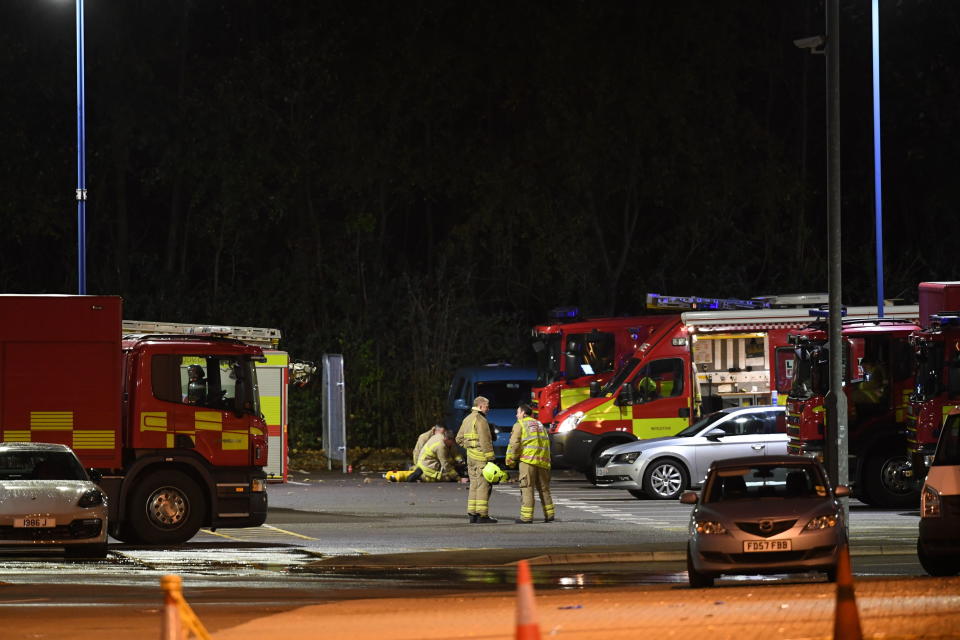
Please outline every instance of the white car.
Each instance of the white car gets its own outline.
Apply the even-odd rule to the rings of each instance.
[[[67,556],[92,557],[105,557],[107,550],[107,499],[105,493],[91,480],[73,451],[65,445],[27,442],[2,442],[0,446],[0,547],[32,548],[63,547]]]
[[[710,464],[715,460],[748,456],[786,455],[788,438],[786,434],[785,407],[778,405],[730,408],[709,414],[674,436],[635,441],[609,448],[598,458],[596,469],[596,484],[602,487],[626,489],[636,498],[675,499],[686,489],[701,486]]]

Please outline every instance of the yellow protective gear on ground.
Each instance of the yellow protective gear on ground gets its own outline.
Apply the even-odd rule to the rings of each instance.
[[[405,482],[406,480],[413,471],[414,470],[392,470],[385,473],[385,480],[392,482]]]

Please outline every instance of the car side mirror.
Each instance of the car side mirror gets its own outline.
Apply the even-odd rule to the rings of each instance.
[[[599,382],[595,380],[590,382],[589,387],[590,398],[595,398],[600,396],[601,386]]]
[[[91,481],[97,484],[101,483],[103,478],[102,474],[99,470],[92,468],[88,468],[86,471]]]
[[[618,396],[616,405],[630,405],[634,404],[634,391],[633,387],[630,383],[626,383],[621,386],[619,395]]]
[[[719,442],[720,438],[725,437],[727,434],[723,429],[719,428],[714,428],[707,432],[705,436],[709,441]]]
[[[851,496],[851,491],[849,486],[843,485],[838,485],[834,490],[835,497],[847,497]]]
[[[688,490],[682,493],[679,499],[680,503],[685,504],[697,504],[698,500],[698,496],[697,492]]]

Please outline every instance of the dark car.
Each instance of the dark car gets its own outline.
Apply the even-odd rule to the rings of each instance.
[[[921,493],[921,515],[917,550],[919,561],[928,574],[936,576],[950,576],[960,574],[960,413],[954,412],[948,416],[942,428],[936,451]]]
[[[701,494],[687,491],[680,498],[680,502],[696,505],[691,514],[687,555],[688,579],[692,587],[712,587],[715,578],[725,574],[742,575],[791,573],[820,571],[825,573],[829,581],[835,581],[839,549],[846,544],[846,530],[842,508],[838,498],[851,495],[847,486],[831,487],[823,465],[814,459],[798,456],[736,457],[715,461],[709,469]]]

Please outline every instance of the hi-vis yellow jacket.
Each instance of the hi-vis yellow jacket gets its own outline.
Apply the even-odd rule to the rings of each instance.
[[[467,452],[468,459],[483,462],[494,460],[494,453],[490,428],[484,413],[474,406],[471,413],[464,418],[456,437],[457,444],[465,448]]]
[[[513,425],[510,441],[507,448],[506,457],[506,466],[511,466],[517,460],[539,467],[549,469],[551,468],[550,448],[549,438],[545,428],[539,421],[529,416],[526,416]]]

